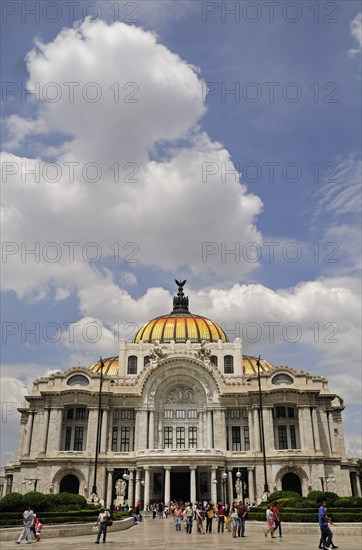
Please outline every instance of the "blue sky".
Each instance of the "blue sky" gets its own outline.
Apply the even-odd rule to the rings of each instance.
[[[129,338],[140,324],[170,309],[175,277],[185,277],[192,310],[220,322],[230,333],[242,337],[245,352],[260,354],[272,361],[329,377],[331,389],[346,399],[345,426],[349,454],[360,456],[360,267],[361,7],[359,2],[188,2],[164,2],[98,2],[98,19],[93,17],[95,8],[85,1],[75,5],[73,19],[63,1],[44,12],[45,2],[4,2],[2,7],[3,155],[2,201],[3,206],[2,389],[4,403],[19,403],[35,376],[117,353],[118,333]],[[17,415],[5,415],[2,446],[3,462],[9,458],[16,445]],[[38,89],[37,100],[19,93],[25,87]],[[39,182],[24,171],[40,169]],[[121,23],[114,20],[114,5],[118,6]],[[224,14],[236,5],[241,15]],[[53,162],[58,164],[59,179],[55,182]],[[35,256],[24,254],[39,243]],[[279,323],[272,338],[269,323]],[[26,11],[24,5],[39,11],[35,16]],[[69,163],[74,163],[74,178],[70,177]],[[72,256],[68,242],[77,243]],[[74,100],[70,94],[69,82],[73,83]],[[98,180],[95,165],[103,174]]]

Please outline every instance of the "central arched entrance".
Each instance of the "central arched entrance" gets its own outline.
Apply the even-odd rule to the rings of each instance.
[[[61,481],[60,483],[59,490],[60,493],[64,492],[76,494],[79,494],[79,484],[80,486],[79,480],[76,476],[72,474],[67,474],[69,475],[64,476]]]
[[[297,493],[301,495],[302,497],[302,490],[301,481],[298,475],[294,473],[290,472],[284,475],[282,479],[282,490],[285,491],[292,491]]]

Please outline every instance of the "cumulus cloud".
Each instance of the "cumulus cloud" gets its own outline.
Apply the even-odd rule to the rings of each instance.
[[[357,43],[358,48],[349,49],[349,56],[354,57],[361,54],[362,42],[362,12],[359,12],[354,18],[350,24],[351,35]]]

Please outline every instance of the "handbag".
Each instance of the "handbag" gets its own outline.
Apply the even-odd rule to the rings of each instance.
[[[108,527],[112,526],[113,522],[112,518],[108,519],[106,522],[106,526]]]

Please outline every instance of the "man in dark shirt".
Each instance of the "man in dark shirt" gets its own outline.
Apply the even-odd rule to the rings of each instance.
[[[238,536],[241,537],[245,537],[245,524],[247,512],[247,508],[246,507],[242,501],[240,501],[238,507],[238,520],[239,518],[238,527]]]
[[[318,546],[324,550],[328,550],[330,547],[334,549],[338,548],[338,546],[334,545],[332,541],[333,534],[328,524],[334,525],[331,520],[327,515],[326,510],[327,501],[323,500],[318,512],[318,520],[321,532],[321,538],[322,546]]]

